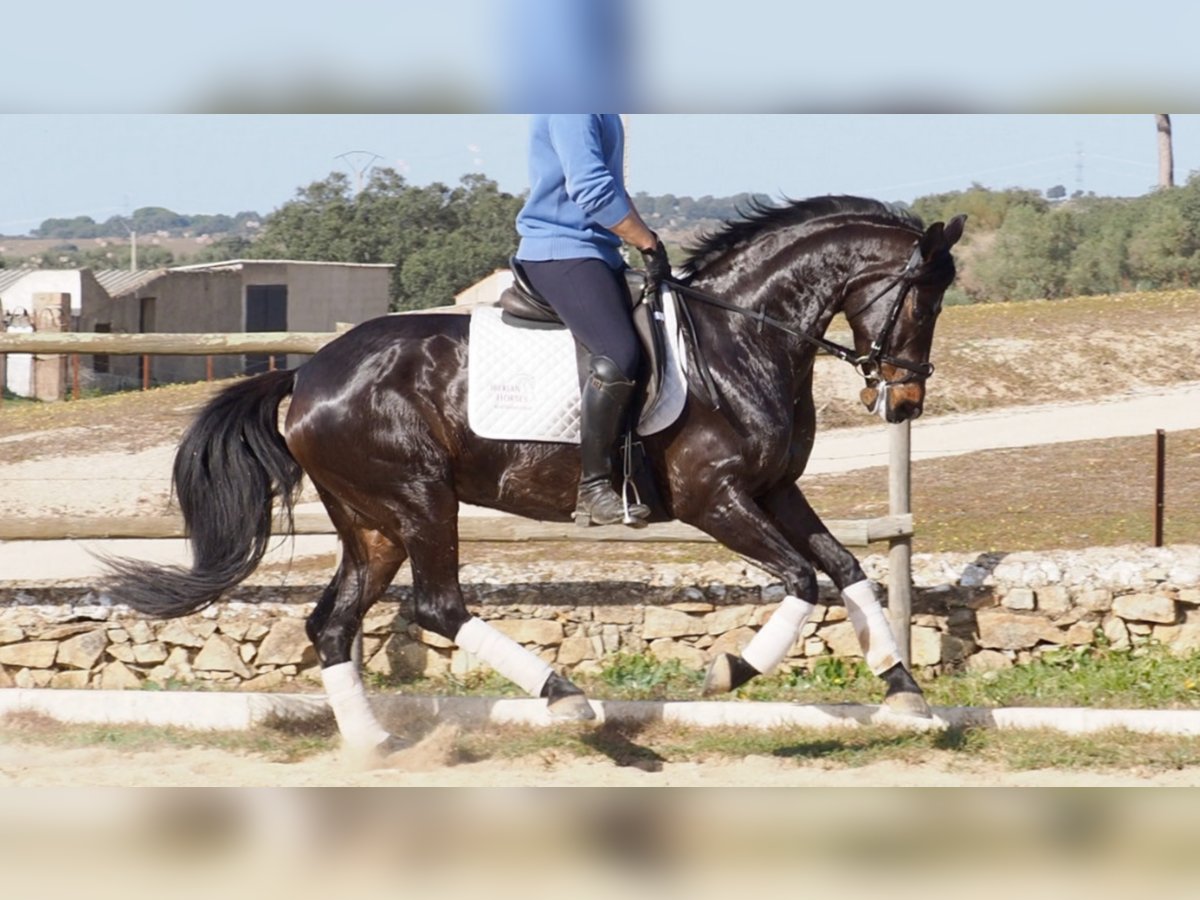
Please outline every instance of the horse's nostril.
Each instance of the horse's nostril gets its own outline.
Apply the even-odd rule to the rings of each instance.
[[[922,404],[906,400],[895,403],[887,409],[887,421],[894,424],[910,421],[920,417],[923,411]]]

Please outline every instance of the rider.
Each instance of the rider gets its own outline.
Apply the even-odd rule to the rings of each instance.
[[[612,448],[621,431],[635,387],[641,353],[631,317],[629,292],[623,273],[625,263],[619,251],[623,239],[641,252],[647,274],[647,290],[653,290],[671,271],[664,244],[642,219],[626,192],[623,175],[624,131],[620,116],[613,114],[535,115],[531,122],[529,151],[530,195],[515,220],[521,240],[516,256],[533,287],[547,300],[590,355],[581,401],[581,471],[575,519],[580,526],[613,524],[624,520],[625,506],[612,485]],[[635,503],[628,507],[633,524],[640,524],[650,513],[646,506]]]

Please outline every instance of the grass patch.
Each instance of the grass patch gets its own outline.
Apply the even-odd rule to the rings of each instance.
[[[108,747],[128,754],[167,749],[210,749],[239,754],[259,756],[273,762],[296,762],[336,749],[338,742],[336,727],[331,716],[303,722],[283,720],[245,731],[196,730],[176,727],[114,724],[67,724],[36,713],[18,712],[3,717],[4,732],[8,741],[66,749]]]
[[[678,660],[660,661],[651,653],[638,654],[622,653],[611,658],[597,677],[588,679],[585,689],[598,698],[609,699],[677,699],[699,695],[703,682],[703,672],[686,667]]]
[[[1179,658],[1157,643],[1117,651],[1102,642],[1094,646],[1062,648],[1040,654],[1029,662],[1004,670],[988,672],[956,672],[919,680],[930,703],[937,706],[1130,708],[1135,709],[1200,709],[1200,653]],[[813,704],[881,703],[885,686],[860,660],[821,656],[808,668],[783,669],[767,676],[758,676],[726,697],[715,699]],[[597,674],[577,673],[572,679],[594,700],[659,700],[692,701],[702,699],[704,673],[675,660],[661,661],[650,653],[618,653],[606,658]],[[390,679],[368,673],[366,677],[371,690],[424,695],[525,697],[520,689],[490,669],[480,669],[462,676],[411,680]]]
[[[1142,734],[1116,729],[1083,736],[1065,735],[1050,730],[1004,731],[976,728],[910,732],[879,726],[851,727],[836,730],[696,728],[661,723],[605,725],[576,724],[547,727],[505,725],[462,730],[455,737],[450,757],[462,765],[492,760],[525,761],[548,769],[580,759],[610,760],[613,764],[658,772],[665,764],[726,762],[734,764],[751,757],[772,758],[801,767],[854,768],[887,763],[967,771],[990,767],[1013,771],[1048,769],[1091,771],[1119,770],[1143,773],[1169,772],[1200,766],[1200,738]],[[339,744],[331,720],[263,726],[246,732],[218,732],[131,725],[70,725],[23,712],[4,717],[6,742],[60,749],[111,748],[127,755],[167,750],[205,749],[294,764],[336,750]]]
[[[694,728],[658,723],[619,726],[609,723],[597,727],[573,726],[538,728],[527,726],[492,727],[459,734],[457,748],[462,762],[528,759],[546,767],[575,758],[607,758],[617,765],[657,771],[664,764],[728,762],[734,764],[749,757],[773,758],[804,766],[855,768],[884,763],[969,770],[988,766],[1010,771],[1049,770],[1167,772],[1200,766],[1200,738],[1141,734],[1118,729],[1082,736],[1062,734],[1051,730],[1007,731],[973,728],[914,732],[871,726],[835,730]]]
[[[1156,709],[1200,709],[1200,654],[1177,657],[1158,644],[1117,651],[1102,643],[1094,646],[1063,648],[1041,654],[1029,663],[997,672],[956,674],[935,679],[923,686],[931,703],[946,706],[1031,706]]]

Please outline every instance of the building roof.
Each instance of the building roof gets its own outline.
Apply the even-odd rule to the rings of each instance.
[[[155,269],[141,269],[132,271],[124,269],[93,270],[93,274],[97,281],[111,297],[117,297],[136,290],[162,276],[166,270],[161,268]]]
[[[247,265],[287,265],[310,266],[329,266],[363,268],[380,268],[387,269],[394,268],[394,264],[382,263],[362,263],[282,259],[235,259],[224,261],[193,264],[173,267],[168,271],[181,272],[212,271],[239,271]]]
[[[0,291],[3,291],[14,285],[28,274],[38,270],[32,267],[23,267],[12,269],[0,269]]]

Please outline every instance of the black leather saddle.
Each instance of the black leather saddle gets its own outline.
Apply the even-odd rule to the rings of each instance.
[[[548,301],[533,287],[519,261],[514,257],[509,260],[510,269],[514,277],[513,285],[503,292],[497,304],[502,310],[502,317],[506,323],[516,327],[565,327],[564,323]],[[626,268],[625,275],[632,305],[636,306],[641,297],[645,279],[641,271]]]

